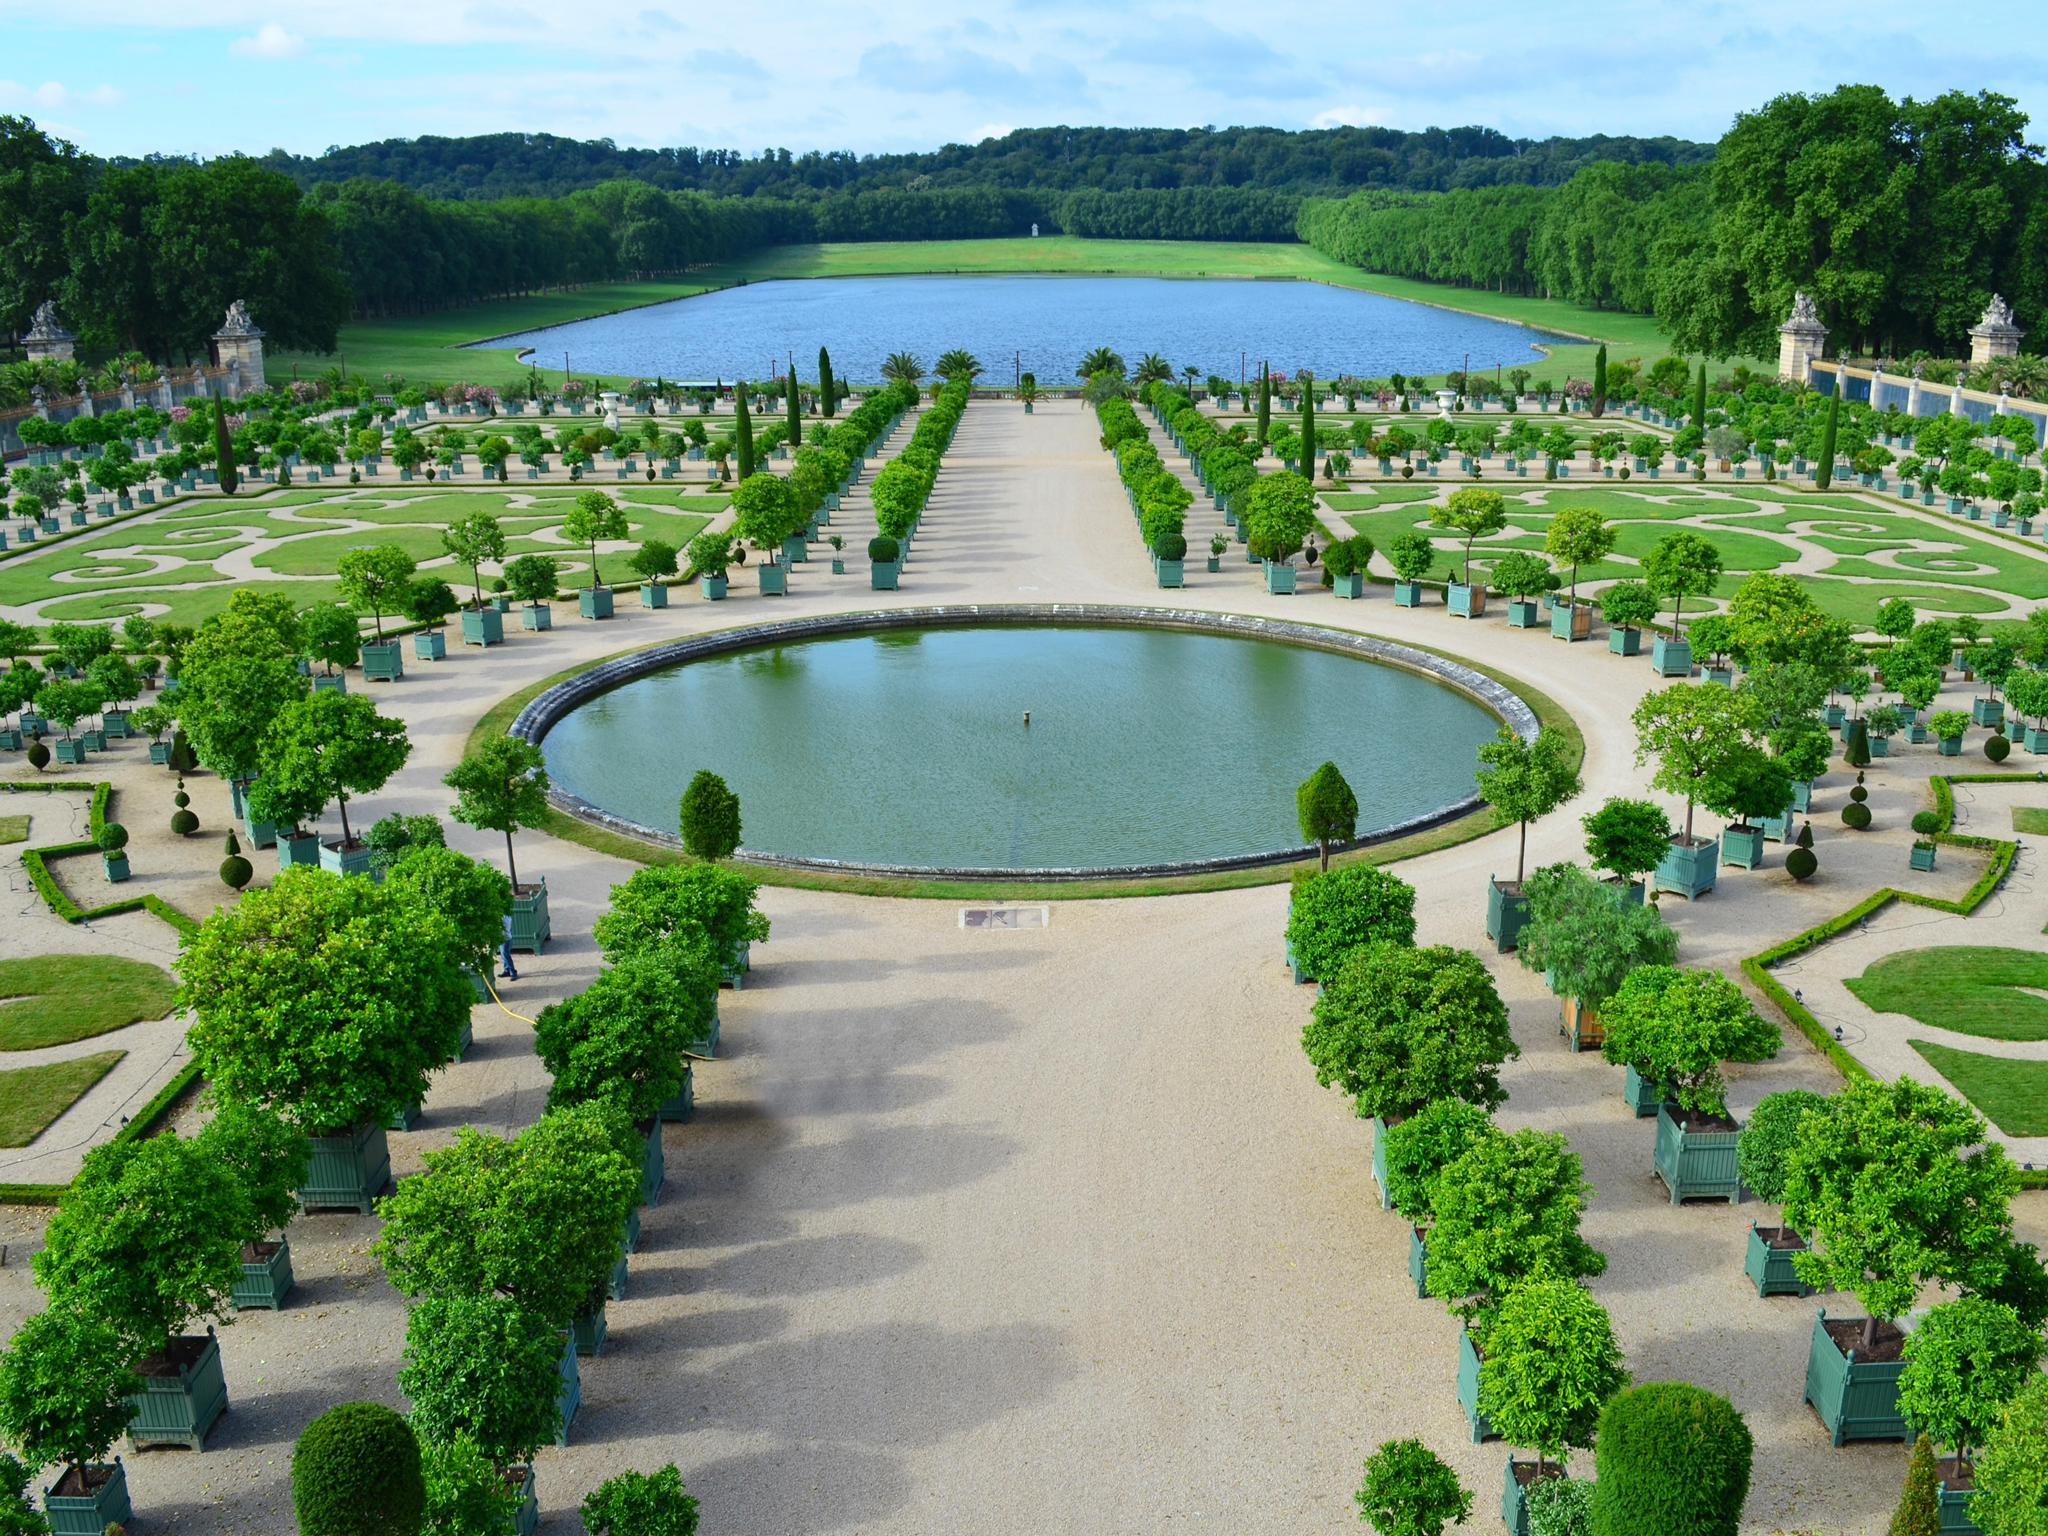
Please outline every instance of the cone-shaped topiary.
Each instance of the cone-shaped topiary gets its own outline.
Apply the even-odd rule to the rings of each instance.
[[[1926,1433],[1918,1435],[1909,1463],[1901,1496],[1888,1529],[1888,1536],[1939,1536],[1941,1529],[1939,1501],[1939,1476],[1931,1440]]]
[[[1597,1425],[1593,1536],[1736,1536],[1750,1477],[1754,1441],[1745,1421],[1726,1399],[1687,1382],[1658,1382],[1622,1392],[1608,1402]]]
[[[1796,847],[1809,850],[1814,846],[1814,840],[1811,823],[1809,820],[1802,824],[1801,830],[1796,842]]]
[[[225,836],[223,849],[224,855],[231,857],[240,855],[242,851],[239,841],[234,831],[230,829]]]
[[[419,1445],[406,1419],[387,1407],[373,1402],[351,1402],[333,1407],[306,1425],[295,1446],[290,1470],[294,1505],[301,1536],[413,1536],[420,1528],[426,1497]]]
[[[1862,719],[1849,721],[1845,729],[1843,756],[1845,762],[1850,766],[1862,768],[1868,766],[1872,759],[1869,747],[1867,725]]]

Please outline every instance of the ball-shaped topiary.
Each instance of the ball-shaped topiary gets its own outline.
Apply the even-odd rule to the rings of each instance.
[[[1759,1102],[1738,1137],[1736,1149],[1738,1169],[1744,1184],[1760,1199],[1777,1202],[1783,1195],[1785,1153],[1796,1141],[1802,1117],[1809,1112],[1826,1114],[1832,1111],[1832,1100],[1811,1091],[1794,1089],[1767,1095]]]
[[[180,809],[186,808],[190,803],[190,796],[183,790],[182,785],[174,795],[173,800],[174,806]]]
[[[170,822],[170,829],[175,835],[186,836],[199,830],[199,818],[189,809],[180,808],[174,812]]]
[[[224,884],[237,891],[245,887],[253,877],[253,866],[249,860],[237,854],[224,859],[217,870]]]
[[[105,853],[117,853],[126,846],[129,840],[129,833],[123,825],[113,822],[105,823],[96,840],[101,851]]]
[[[1803,882],[1811,878],[1817,869],[1817,858],[1809,848],[1795,847],[1785,855],[1785,869],[1795,880]]]
[[[1164,560],[1182,560],[1185,556],[1188,545],[1184,536],[1180,531],[1168,531],[1160,536],[1154,547],[1159,557]]]
[[[31,743],[26,752],[26,757],[31,767],[39,771],[47,767],[51,756],[50,749],[38,739]]]
[[[1845,825],[1854,830],[1865,830],[1871,825],[1872,817],[1869,808],[1860,802],[1853,802],[1842,809],[1841,818]]]
[[[328,1409],[305,1427],[295,1444],[291,1475],[295,1511],[301,1536],[412,1536],[420,1529],[426,1498],[419,1445],[406,1419],[386,1406],[370,1402],[350,1402]]]
[[[1743,1418],[1726,1399],[1686,1382],[1661,1382],[1621,1391],[1604,1408],[1598,1426],[1592,1532],[1601,1536],[1736,1536],[1750,1477],[1754,1441]]]
[[[869,541],[867,552],[869,559],[876,563],[892,563],[898,558],[899,546],[895,539],[884,534]]]
[[[2003,763],[2011,751],[2011,742],[2003,734],[1994,734],[1984,742],[1984,751],[1987,759],[1995,763]]]
[[[1861,804],[1867,801],[1869,792],[1860,781],[1850,791],[1850,797],[1853,802]]]
[[[1930,836],[1940,829],[1940,820],[1936,812],[1923,810],[1914,814],[1911,821],[1911,827],[1914,833],[1923,836]]]

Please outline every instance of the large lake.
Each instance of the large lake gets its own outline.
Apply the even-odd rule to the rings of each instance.
[[[910,351],[929,367],[944,350],[966,348],[984,365],[986,382],[1009,384],[1020,367],[1048,385],[1070,381],[1083,353],[1107,345],[1132,362],[1156,350],[1175,366],[1235,379],[1264,360],[1291,374],[1307,366],[1319,377],[1438,373],[1470,364],[1475,368],[1541,362],[1531,343],[1568,339],[1496,320],[1307,281],[1019,275],[905,276],[768,281],[488,341],[487,346],[533,347],[538,366],[592,373],[687,380],[762,378],[786,369],[793,355],[799,377],[815,377],[818,348],[828,346],[837,375],[874,382],[888,353]]]

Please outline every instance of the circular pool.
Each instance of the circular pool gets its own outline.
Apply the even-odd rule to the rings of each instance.
[[[867,632],[809,634],[801,624],[773,642],[681,642],[697,656],[668,666],[658,652],[621,659],[625,680],[588,675],[531,705],[515,729],[541,740],[552,778],[572,809],[666,833],[676,826],[679,794],[697,769],[716,771],[741,798],[748,853],[804,862],[961,870],[1074,871],[1215,861],[1246,862],[1300,846],[1294,787],[1325,759],[1335,760],[1359,798],[1359,833],[1431,820],[1470,801],[1475,750],[1521,702],[1467,670],[1383,643],[1324,630],[1339,651],[1259,637],[1259,631],[1305,629],[1265,623],[1249,634],[1199,632],[1229,625],[1192,617],[1185,628],[1103,627],[1090,622],[917,626],[901,615],[871,615]],[[1363,647],[1438,669],[1457,684],[1357,652]]]

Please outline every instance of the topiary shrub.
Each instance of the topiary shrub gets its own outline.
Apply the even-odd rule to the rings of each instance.
[[[199,830],[199,817],[181,804],[170,819],[170,830],[176,835],[187,836]],[[181,801],[185,801],[189,798],[181,794],[176,798]]]
[[[26,752],[26,757],[31,767],[39,771],[46,769],[51,757],[50,749],[38,739],[31,743]]]
[[[2007,758],[2011,749],[2010,741],[2002,734],[1994,734],[1985,740],[1984,749],[1986,757],[1994,763],[2003,763]]]
[[[388,1407],[374,1402],[349,1402],[325,1411],[305,1427],[295,1445],[291,1468],[293,1498],[300,1536],[416,1536],[426,1505],[419,1443],[405,1419]]]
[[[1159,557],[1164,560],[1180,560],[1185,557],[1187,545],[1184,535],[1178,531],[1168,531],[1160,536],[1154,547]]]
[[[1851,829],[1861,831],[1869,828],[1873,819],[1869,808],[1861,802],[1853,802],[1842,809],[1841,816],[1843,823]]]
[[[1622,1391],[1608,1403],[1599,1420],[1596,1442],[1597,1479],[1592,1502],[1592,1536],[1736,1536],[1750,1478],[1754,1439],[1742,1417],[1725,1398],[1685,1382],[1662,1382]]]
[[[1864,783],[1864,774],[1859,772],[1856,783],[1850,791],[1850,798],[1857,803],[1863,803],[1867,801],[1869,793]]]
[[[129,840],[129,833],[123,825],[113,822],[104,824],[96,842],[103,853],[117,853],[126,846]]]
[[[1811,878],[1817,869],[1817,859],[1810,848],[1796,847],[1786,853],[1785,866],[1787,871],[1795,880],[1803,882]]]
[[[870,540],[868,547],[868,556],[872,562],[885,564],[894,562],[898,558],[899,548],[897,541],[891,537],[882,535]]]
[[[253,867],[249,860],[241,855],[240,847],[234,833],[230,831],[227,836],[225,846],[227,855],[219,866],[218,873],[223,882],[231,888],[238,891],[247,885],[253,876]]]
[[[1911,821],[1911,827],[1914,833],[1924,836],[1931,836],[1940,829],[1940,820],[1936,812],[1924,810],[1914,814]]]
[[[1886,1536],[1941,1536],[1941,1513],[1939,1499],[1940,1478],[1930,1437],[1924,1431],[1917,1438],[1909,1463],[1899,1503],[1894,1511]]]
[[[1787,1090],[1765,1096],[1756,1107],[1737,1139],[1737,1163],[1742,1182],[1760,1199],[1775,1202],[1782,1198],[1784,1183],[1783,1155],[1796,1141],[1802,1116],[1809,1112],[1828,1114],[1833,1108],[1831,1099],[1808,1090]]]

